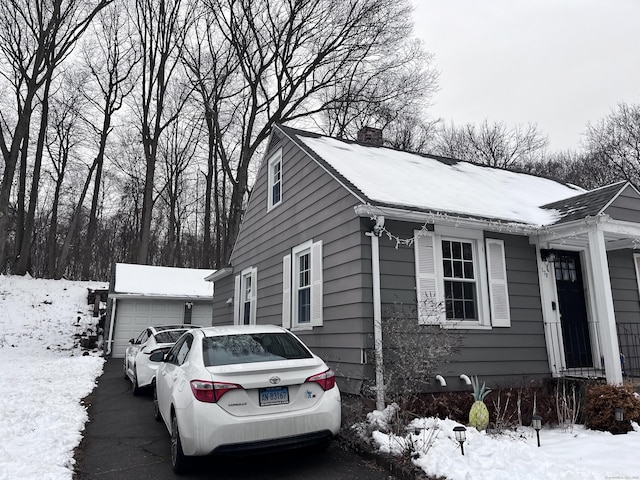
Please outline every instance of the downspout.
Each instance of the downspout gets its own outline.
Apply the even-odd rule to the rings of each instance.
[[[117,299],[113,298],[111,309],[111,316],[109,324],[109,333],[107,343],[107,347],[106,356],[110,356],[112,348],[113,340],[113,335],[115,323],[116,305]]]
[[[382,228],[384,225],[384,216],[378,216],[372,232],[368,232],[365,234],[371,238],[372,274],[373,300],[374,328],[375,361],[376,381],[376,410],[384,410],[385,406],[385,387],[384,382],[383,359],[382,317],[381,312],[380,268],[379,253],[379,237],[382,233]]]

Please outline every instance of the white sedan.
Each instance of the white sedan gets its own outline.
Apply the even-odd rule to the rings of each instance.
[[[125,378],[128,378],[132,383],[132,390],[134,395],[140,394],[140,389],[149,386],[154,382],[156,370],[158,366],[158,362],[150,362],[149,357],[153,352],[160,351],[167,352],[175,343],[182,334],[192,328],[200,328],[194,325],[162,325],[158,326],[150,326],[146,328],[140,333],[136,339],[131,339],[125,353],[123,369]]]
[[[188,468],[189,457],[213,454],[254,453],[315,445],[326,446],[339,431],[341,424],[341,399],[333,371],[294,335],[280,326],[247,326],[209,327],[186,332],[165,356],[160,352],[151,356],[151,361],[159,361],[154,393],[155,415],[157,420],[162,419],[171,435],[171,459],[174,472],[179,473]]]

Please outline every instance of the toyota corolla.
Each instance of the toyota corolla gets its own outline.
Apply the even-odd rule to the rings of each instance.
[[[154,394],[155,416],[157,420],[163,420],[171,436],[171,457],[173,469],[178,473],[188,467],[189,457],[213,454],[239,454],[254,453],[315,445],[326,446],[339,431],[341,422],[341,399],[333,371],[317,356],[308,349],[299,338],[287,330],[276,326],[230,326],[204,328],[186,332],[166,354],[159,352],[151,356],[150,360],[161,362],[157,371]]]

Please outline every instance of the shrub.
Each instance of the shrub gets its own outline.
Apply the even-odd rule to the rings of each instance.
[[[595,385],[588,388],[586,396],[586,403],[584,407],[585,425],[587,428],[614,433],[625,433],[632,430],[631,421],[640,421],[640,400],[633,390],[630,386],[617,386],[606,384],[601,385]],[[616,422],[614,415],[614,408],[622,408],[625,413],[625,418],[623,422]]]

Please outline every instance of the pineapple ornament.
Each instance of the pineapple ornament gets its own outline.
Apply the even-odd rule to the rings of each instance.
[[[475,401],[472,406],[469,413],[469,425],[475,428],[479,431],[486,429],[489,422],[489,413],[486,405],[483,400],[492,390],[487,389],[485,383],[483,382],[481,387],[477,376],[472,378],[473,392],[473,396]]]

